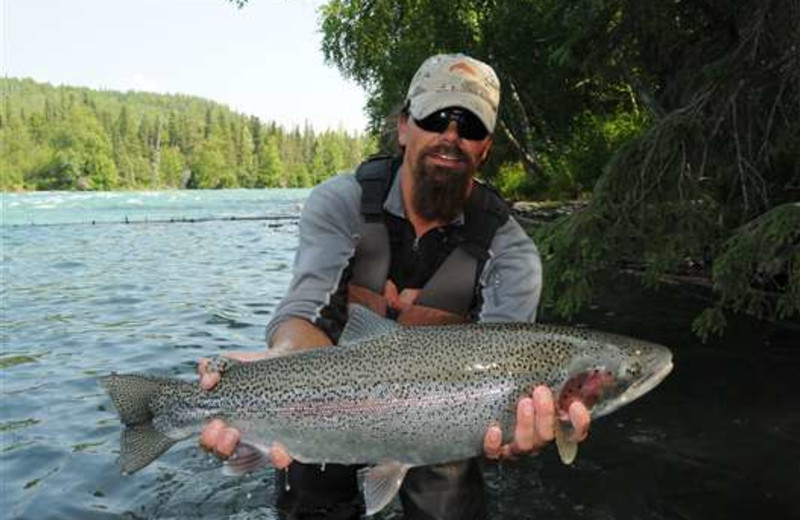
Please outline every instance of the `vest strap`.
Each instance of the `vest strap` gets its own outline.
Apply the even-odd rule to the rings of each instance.
[[[467,315],[473,298],[479,265],[483,264],[463,246],[459,246],[450,253],[439,268],[431,277],[424,286],[420,295],[416,301],[419,305],[427,307],[440,309],[456,315]]]
[[[383,204],[390,188],[396,171],[396,162],[393,157],[386,155],[377,155],[371,157],[357,168],[355,175],[362,189],[361,204],[361,211],[367,222],[383,221]]]
[[[389,272],[391,260],[391,251],[389,234],[386,226],[382,219],[371,222],[367,221],[361,226],[360,239],[356,248],[354,268],[352,274],[351,283],[368,289],[377,293],[382,294]]]

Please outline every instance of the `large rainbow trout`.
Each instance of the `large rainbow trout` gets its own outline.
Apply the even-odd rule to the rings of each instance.
[[[125,426],[121,438],[120,468],[128,474],[143,468],[178,441],[197,433],[208,420],[220,417],[243,432],[240,448],[227,464],[229,473],[251,472],[268,464],[269,446],[276,441],[286,446],[294,458],[302,462],[372,465],[362,475],[368,515],[379,511],[394,497],[409,467],[452,461],[481,455],[486,429],[498,423],[507,436],[513,431],[517,401],[542,383],[553,389],[561,422],[566,420],[568,407],[576,398],[585,404],[594,419],[607,414],[653,389],[672,369],[671,352],[663,346],[617,335],[567,327],[514,323],[419,327],[405,327],[354,306],[338,347],[318,349],[250,363],[217,362],[224,373],[214,390],[202,392],[198,383],[140,375],[111,375],[101,378]],[[563,460],[570,463],[577,449],[558,426],[555,437]]]

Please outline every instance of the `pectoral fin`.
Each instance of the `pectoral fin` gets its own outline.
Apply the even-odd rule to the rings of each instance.
[[[555,439],[559,455],[563,463],[569,465],[575,460],[578,450],[578,443],[571,439],[571,431],[572,429],[569,423],[563,423],[557,420],[555,427]]]
[[[388,505],[397,493],[403,481],[408,470],[412,466],[396,462],[388,462],[379,465],[364,469],[359,471],[359,476],[362,481],[362,486],[364,498],[366,506],[366,514],[371,515],[376,513]]]
[[[264,469],[271,465],[270,449],[263,445],[255,442],[242,440],[237,446],[233,455],[225,461],[223,468],[223,474],[230,476],[240,476],[250,474]]]

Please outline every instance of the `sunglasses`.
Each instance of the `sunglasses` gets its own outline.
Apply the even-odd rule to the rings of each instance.
[[[413,118],[417,126],[428,132],[443,133],[448,127],[451,121],[456,121],[459,136],[464,139],[477,141],[485,139],[489,134],[488,130],[478,117],[469,111],[457,108],[448,108],[437,111],[422,119]]]

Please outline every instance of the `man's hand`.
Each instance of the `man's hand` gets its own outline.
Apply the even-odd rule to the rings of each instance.
[[[502,432],[499,426],[493,426],[488,429],[484,439],[484,450],[486,457],[493,459],[513,458],[520,455],[538,452],[547,444],[553,440],[557,417],[552,392],[545,386],[539,386],[534,389],[532,396],[521,399],[517,406],[517,416],[513,442],[502,446]],[[568,412],[570,421],[574,430],[572,435],[573,439],[579,442],[585,439],[588,434],[590,419],[589,413],[585,406],[580,401],[574,401],[570,406]]]
[[[209,365],[211,360],[208,358],[201,358],[198,363],[198,373],[200,376],[200,384],[202,389],[207,390],[213,389],[219,382],[221,374],[211,369]],[[225,357],[241,362],[246,362],[259,360],[272,357],[268,350],[267,352],[234,352],[226,354]]]
[[[214,419],[207,424],[200,436],[200,444],[204,449],[214,452],[219,458],[226,458],[232,455],[241,439],[241,432],[219,419]],[[209,359],[203,357],[198,364],[198,370],[201,388],[206,391],[211,390],[217,385],[220,379],[220,373],[209,369]],[[285,469],[293,460],[286,450],[276,443],[269,452],[274,466],[279,469]],[[270,357],[270,352],[244,352],[227,354],[227,357],[243,362],[253,361]]]

